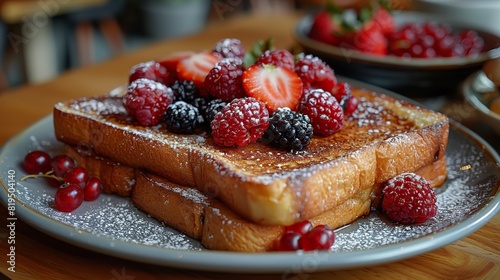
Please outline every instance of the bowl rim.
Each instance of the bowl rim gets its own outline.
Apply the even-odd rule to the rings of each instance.
[[[349,63],[353,62],[378,66],[389,66],[397,68],[428,69],[428,68],[439,69],[445,69],[462,68],[480,65],[488,60],[500,57],[500,43],[498,46],[474,56],[443,58],[404,58],[388,55],[379,56],[375,55],[367,54],[354,50],[334,46],[309,38],[307,33],[312,25],[314,14],[308,14],[301,18],[295,29],[294,36],[300,45],[306,50],[313,50],[321,55],[328,56],[332,58],[343,58]],[[453,28],[474,30],[481,36],[491,37],[500,42],[500,37],[496,35],[476,28],[472,28],[451,22],[445,22],[450,24]],[[439,22],[439,19],[433,15],[420,12],[410,11],[399,11],[394,13],[394,17],[401,17],[404,15],[410,15],[430,18],[434,21]]]
[[[484,71],[477,71],[471,75],[466,79],[462,85],[462,94],[465,100],[470,104],[479,112],[489,117],[494,120],[500,124],[500,115],[497,114],[489,109],[488,106],[481,101],[478,96],[478,92],[472,89],[472,84],[475,80],[479,78],[480,75],[484,75]]]

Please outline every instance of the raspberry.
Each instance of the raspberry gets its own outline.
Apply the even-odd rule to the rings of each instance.
[[[241,98],[246,96],[246,93],[243,87],[242,80],[242,76],[244,69],[242,60],[230,58],[228,59],[224,59],[217,63],[213,69],[208,74],[205,79],[204,85],[209,96],[215,99],[221,99],[224,101],[229,102],[236,98]]]
[[[220,99],[215,99],[210,101],[209,101],[207,105],[206,106],[205,111],[203,111],[203,115],[206,123],[211,124],[211,123],[214,119],[217,113],[218,113],[228,104]]]
[[[332,68],[319,58],[314,56],[310,54],[307,55],[301,54],[298,61],[296,62],[294,70],[301,79],[304,86],[304,90],[319,88],[324,90],[331,93],[333,89],[337,82],[336,77]]]
[[[129,75],[129,83],[141,78],[146,78],[160,83],[167,84],[169,80],[169,73],[166,68],[159,63],[154,61],[143,62],[135,65],[131,68]]]
[[[171,88],[173,92],[174,98],[173,102],[182,101],[192,104],[197,97],[199,97],[199,93],[198,90],[193,81],[189,81],[185,80],[181,81],[180,80],[176,80],[171,87]]]
[[[277,50],[269,51],[271,50],[266,50],[258,59],[255,63],[260,65],[267,64],[272,64],[281,67],[287,68],[293,71],[294,71],[294,57],[289,51],[285,50]]]
[[[307,93],[301,101],[299,112],[307,115],[310,119],[314,130],[314,134],[324,136],[329,136],[340,130],[343,126],[344,122],[344,118],[343,109],[337,101],[335,97],[321,89],[315,89]]]
[[[307,115],[295,112],[287,108],[279,108],[270,116],[269,127],[262,138],[262,141],[276,147],[288,150],[294,150],[298,151],[303,150],[309,144],[314,131],[309,118]]]
[[[231,38],[225,38],[216,43],[216,44],[213,51],[218,54],[223,58],[238,58],[243,59],[245,54],[245,50],[240,40],[239,39]]]
[[[215,143],[222,146],[244,146],[256,141],[262,136],[269,125],[269,114],[265,104],[251,97],[247,97],[233,100],[217,114],[211,124],[212,133]]]
[[[173,98],[173,93],[171,89],[160,83],[143,78],[134,81],[128,86],[127,93],[124,97],[124,104],[128,114],[135,118],[141,126],[150,126],[158,124],[164,115],[167,108],[172,102]]]
[[[431,185],[423,178],[413,173],[404,173],[391,179],[385,183],[383,187],[382,208],[385,213],[393,220],[402,224],[422,223],[435,216],[437,212],[436,197]]]
[[[194,106],[183,101],[179,101],[170,105],[167,109],[165,116],[165,120],[168,130],[175,133],[184,134],[193,134],[199,122],[200,115],[198,109]]]
[[[342,82],[337,84],[334,90],[334,96],[342,107],[344,111],[344,115],[346,116],[350,115],[356,110],[359,103],[359,102],[356,97],[352,95],[351,88],[349,84],[345,82]]]

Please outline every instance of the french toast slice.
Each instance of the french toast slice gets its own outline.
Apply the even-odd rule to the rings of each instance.
[[[164,178],[114,162],[74,147],[64,146],[64,153],[75,159],[78,164],[86,168],[91,176],[103,178],[102,184],[104,192],[130,197],[135,206],[162,222],[198,240],[208,249],[250,252],[268,251],[273,249],[275,242],[283,234],[284,226],[256,224],[238,215],[217,199],[204,194],[195,188],[183,186],[171,182]],[[373,209],[379,207],[380,202],[381,184],[376,184],[369,188],[364,188],[332,209],[309,219],[314,225],[325,224],[334,229],[346,225],[367,214]],[[427,179],[433,187],[441,186],[446,177],[446,168],[445,157],[436,161],[414,172]]]
[[[448,139],[448,120],[446,116],[387,96],[358,88],[353,88],[352,92],[360,101],[357,111],[346,120],[343,129],[329,137],[313,137],[306,150],[298,152],[289,152],[270,147],[262,143],[256,143],[243,147],[231,148],[215,146],[210,135],[204,131],[193,135],[181,135],[168,132],[164,125],[141,127],[128,116],[122,104],[122,92],[111,96],[79,99],[56,104],[54,108],[54,126],[57,139],[65,143],[94,151],[99,155],[121,164],[153,173],[174,183],[196,188],[210,197],[215,197],[238,215],[256,224],[269,225],[289,225],[305,219],[310,219],[338,206],[355,195],[403,172],[413,172],[443,159]]]

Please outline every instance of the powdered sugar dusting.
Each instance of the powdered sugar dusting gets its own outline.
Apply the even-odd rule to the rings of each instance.
[[[500,191],[500,176],[497,164],[493,162],[486,156],[480,147],[471,144],[468,139],[459,136],[457,132],[452,130],[450,134],[450,139],[447,156],[448,179],[444,185],[436,189],[438,211],[435,217],[422,224],[410,225],[400,225],[391,221],[384,215],[376,211],[346,227],[338,230],[335,243],[331,250],[338,252],[344,252],[369,249],[391,244],[401,243],[407,240],[415,239],[442,231],[473,216],[476,212],[490,202]]]
[[[36,182],[38,180],[31,180],[18,184],[16,191],[16,195],[24,204],[28,205],[36,211],[57,221],[68,225],[76,229],[74,234],[89,233],[95,236],[109,239],[110,241],[117,240],[150,246],[156,246],[165,248],[187,250],[199,250],[202,248],[199,243],[179,232],[164,225],[135,208],[128,198],[117,197],[112,195],[103,195],[95,202],[85,202],[75,211],[68,213],[59,212],[53,207],[55,189]]]
[[[446,157],[447,161],[448,178],[446,184],[436,190],[438,207],[437,216],[423,224],[408,226],[398,225],[387,220],[384,215],[374,212],[346,227],[336,231],[336,242],[332,250],[339,253],[343,252],[363,250],[384,246],[390,244],[399,244],[403,247],[405,241],[416,239],[436,233],[453,229],[453,225],[481,218],[477,216],[477,211],[488,205],[494,199],[498,201],[500,182],[500,163],[495,161],[482,146],[451,127]],[[203,250],[199,242],[191,239],[182,234],[163,225],[135,208],[128,199],[105,195],[101,196],[97,201],[84,203],[81,208],[71,213],[59,213],[52,206],[55,189],[45,185],[39,180],[28,180],[17,183],[15,192],[17,200],[17,207],[27,207],[51,220],[65,224],[75,229],[74,234],[90,233],[98,237],[109,241],[118,240],[150,246],[188,250]],[[51,118],[31,131],[2,153],[0,175],[4,181],[10,168],[16,170],[18,180],[24,175],[19,165],[26,151],[41,147],[55,152],[59,146],[54,138],[51,128]],[[214,160],[212,157],[205,160]]]

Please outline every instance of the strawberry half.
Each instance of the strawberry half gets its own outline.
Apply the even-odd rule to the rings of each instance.
[[[165,67],[167,71],[169,74],[168,85],[172,85],[175,81],[177,78],[177,66],[180,61],[191,56],[195,54],[195,52],[191,51],[178,51],[170,54],[157,60],[157,61],[161,66]]]
[[[210,71],[221,58],[213,53],[209,52],[200,52],[183,59],[177,64],[177,77],[182,80],[194,81],[194,83],[200,91],[200,93],[203,93],[204,82],[205,78]]]
[[[295,110],[301,98],[303,87],[302,81],[296,73],[286,68],[268,64],[262,65],[252,65],[245,70],[242,75],[243,86],[247,94],[265,103],[270,113],[281,107],[287,107],[293,110]]]

